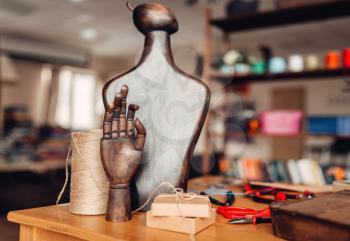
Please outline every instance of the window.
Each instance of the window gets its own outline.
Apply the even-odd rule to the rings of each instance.
[[[68,128],[76,130],[81,130],[95,128],[98,126],[98,115],[101,109],[102,102],[99,99],[101,95],[101,89],[97,79],[96,74],[93,70],[69,67],[63,67],[59,73],[57,105],[55,115],[55,119],[56,123],[65,128]]]

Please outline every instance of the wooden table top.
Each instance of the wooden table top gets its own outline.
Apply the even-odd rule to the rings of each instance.
[[[238,240],[242,241],[249,240],[257,240],[261,241],[274,240],[282,240],[272,235],[272,224],[246,225],[236,225],[228,224],[226,219],[217,214],[217,220],[215,224],[193,236],[146,227],[146,217],[145,213],[138,213],[134,214],[131,221],[123,223],[113,223],[105,221],[104,216],[87,216],[72,214],[68,212],[68,204],[44,207],[15,211],[8,213],[8,220],[23,225],[31,226],[67,235],[86,240],[108,240],[112,241],[140,240],[144,241],[151,240],[156,241],[167,240],[176,240],[180,241],[185,240],[207,241],[214,240],[226,241]],[[189,189],[194,190],[202,190],[208,188],[205,186],[220,182],[220,177],[212,177],[208,176],[190,180],[189,185]],[[254,208],[264,208],[268,205],[255,203],[248,199],[241,197],[237,197],[234,205],[238,206]],[[230,189],[237,190],[236,188],[230,186]]]

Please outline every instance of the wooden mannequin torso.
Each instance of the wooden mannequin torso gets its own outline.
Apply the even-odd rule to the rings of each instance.
[[[207,86],[200,81],[182,72],[174,63],[170,47],[170,34],[166,31],[149,31],[146,35],[144,50],[139,63],[131,70],[111,80],[104,86],[103,95],[105,107],[112,102],[117,91],[124,85],[129,85],[129,91],[128,101],[139,105],[140,109],[136,114],[142,121],[147,131],[147,137],[140,166],[135,177],[137,192],[138,205],[143,204],[153,189],[161,183],[167,181],[178,187],[186,189],[190,160],[204,122],[208,108],[210,95]],[[131,193],[133,200],[135,193]]]

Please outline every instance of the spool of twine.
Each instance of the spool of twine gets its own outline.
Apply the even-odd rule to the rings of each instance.
[[[93,215],[100,215],[106,213],[107,205],[109,183],[104,172],[100,156],[100,142],[102,135],[102,130],[92,130],[87,132],[72,132],[72,142],[71,146],[72,150],[71,169],[70,201],[69,211],[74,214]]]

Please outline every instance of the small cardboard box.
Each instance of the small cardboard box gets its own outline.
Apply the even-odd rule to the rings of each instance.
[[[215,223],[216,215],[215,209],[211,209],[210,213],[209,218],[201,218],[195,217],[197,218],[185,217],[169,217],[153,216],[150,211],[147,212],[146,217],[146,226],[148,227],[155,228],[172,231],[189,234],[195,234],[201,231]]]
[[[154,216],[170,216],[195,217],[210,218],[210,202],[207,196],[203,195],[197,195],[191,199],[182,199],[178,200],[175,195],[163,194],[159,194],[155,199],[151,206],[151,214]]]

